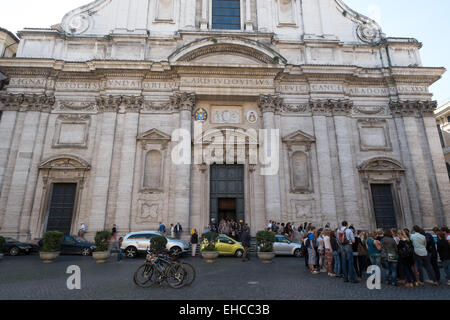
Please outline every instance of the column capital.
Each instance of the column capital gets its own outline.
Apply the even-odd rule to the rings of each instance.
[[[415,116],[416,117],[430,116],[434,116],[434,111],[437,107],[437,101],[433,101],[427,100],[428,101],[414,100],[413,101],[407,100],[398,100],[396,101],[392,100],[388,103],[393,117]]]
[[[195,93],[176,92],[170,99],[172,105],[175,110],[192,112],[195,106],[196,101],[196,97]]]
[[[337,116],[347,116],[351,113],[353,106],[353,102],[348,99],[342,99],[336,100],[329,99],[325,100],[310,100],[310,107],[313,114],[314,115]]]
[[[0,100],[4,105],[3,111],[31,111],[50,112],[51,108],[55,103],[55,99],[54,95],[40,94],[35,94],[21,93],[17,94],[9,93],[2,93],[0,96]]]
[[[258,105],[260,109],[261,109],[262,113],[269,113],[267,112],[277,113],[281,111],[283,104],[283,100],[280,96],[276,95],[261,95],[259,96]]]
[[[139,112],[143,104],[144,100],[142,96],[135,96],[113,95],[106,96],[103,95],[96,97],[96,102],[99,112],[119,112],[122,107],[124,112],[128,111],[131,112]]]

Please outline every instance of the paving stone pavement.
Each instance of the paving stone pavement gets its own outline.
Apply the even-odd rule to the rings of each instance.
[[[444,284],[437,287],[428,284],[418,288],[395,287],[383,285],[381,290],[368,290],[365,281],[359,284],[343,283],[342,279],[329,278],[326,274],[312,275],[306,270],[303,259],[288,257],[276,257],[271,265],[262,264],[254,255],[249,263],[235,258],[220,258],[213,264],[207,264],[200,258],[186,258],[185,260],[193,264],[197,272],[197,279],[191,286],[180,289],[172,289],[168,287],[155,287],[144,289],[137,287],[132,280],[134,272],[144,261],[144,256],[133,260],[126,259],[119,263],[112,258],[105,264],[96,264],[92,257],[68,256],[61,256],[52,264],[44,265],[38,256],[5,257],[0,263],[0,299],[4,300],[79,299],[98,300],[115,299],[150,300],[241,300],[280,300],[336,299],[343,300],[361,299],[394,300],[450,300],[450,286]],[[67,279],[70,275],[65,272],[69,265],[78,265],[81,269],[81,290],[68,290],[66,284]]]

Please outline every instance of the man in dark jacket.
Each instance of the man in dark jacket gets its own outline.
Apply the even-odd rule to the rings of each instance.
[[[440,280],[440,272],[438,264],[438,257],[436,248],[433,236],[429,233],[425,233],[426,239],[426,247],[428,254],[430,258],[431,265],[433,269],[436,276],[436,279],[439,284]]]
[[[250,235],[247,227],[246,226],[241,234],[241,241],[243,248],[244,246],[244,251],[242,259],[243,262],[250,260],[248,256],[248,252],[250,247]]]
[[[447,285],[450,285],[450,245],[448,241],[446,240],[446,236],[443,232],[438,234],[437,250],[438,252],[443,265],[444,270],[446,274],[447,280]]]

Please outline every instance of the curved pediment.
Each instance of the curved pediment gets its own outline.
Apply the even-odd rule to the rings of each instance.
[[[51,169],[70,170],[74,170],[78,169],[85,170],[90,170],[91,167],[88,162],[76,156],[72,155],[59,155],[50,158],[42,162],[39,167],[41,169]]]
[[[401,163],[397,160],[385,157],[377,157],[368,160],[364,162],[358,167],[360,171],[403,171],[405,170]]]
[[[221,37],[219,38],[208,38],[195,41],[175,51],[169,58],[169,62],[188,62],[217,63],[221,61],[227,61],[227,63],[248,64],[282,64],[286,63],[286,59],[269,47],[254,41],[246,39],[234,37]]]

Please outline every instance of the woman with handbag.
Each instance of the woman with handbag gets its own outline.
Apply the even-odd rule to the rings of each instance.
[[[387,284],[392,284],[393,286],[397,286],[397,274],[398,254],[398,250],[397,245],[394,239],[390,230],[387,230],[384,234],[384,236],[381,242],[382,246],[382,260],[384,268],[385,276],[385,280]],[[389,270],[391,273],[392,278],[390,283],[389,279]]]

